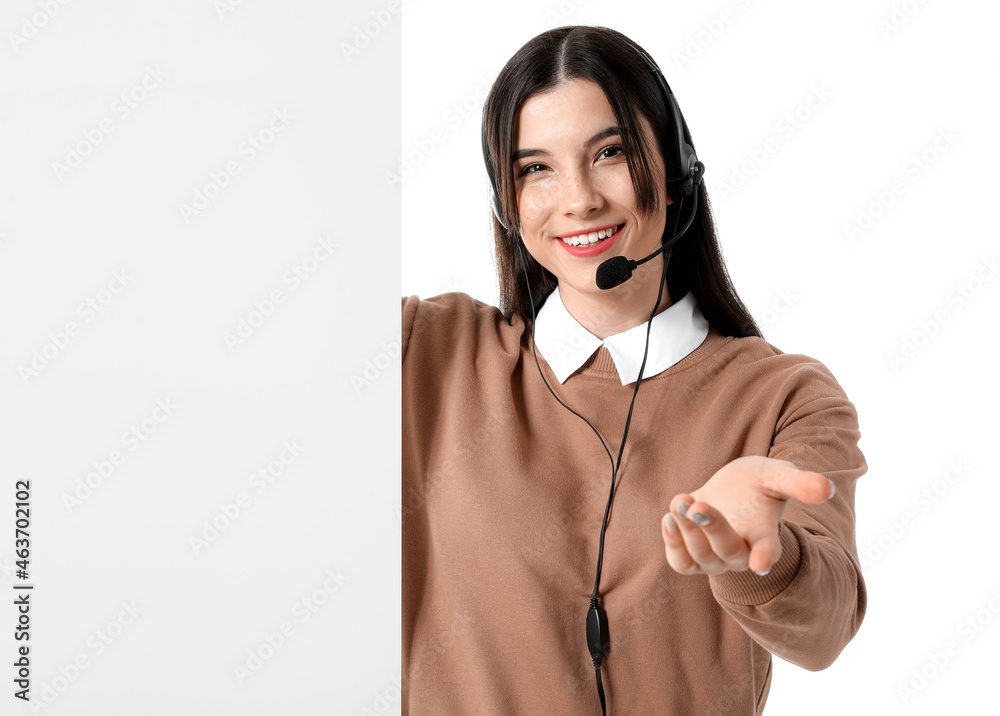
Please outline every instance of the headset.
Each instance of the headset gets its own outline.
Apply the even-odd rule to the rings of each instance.
[[[656,78],[669,116],[672,120],[676,143],[672,148],[681,173],[677,188],[680,195],[671,238],[661,242],[660,248],[641,260],[635,262],[620,255],[605,261],[597,268],[595,280],[599,288],[606,290],[619,285],[630,278],[634,269],[669,248],[684,235],[691,225],[697,213],[698,203],[698,187],[703,179],[705,168],[703,163],[699,161],[693,148],[685,139],[680,110],[673,93],[660,69],[648,54],[626,38],[627,43],[642,57]],[[602,437],[589,421],[560,400],[546,380],[539,363],[534,338],[535,312],[527,271],[527,263],[523,241],[518,237],[517,245],[520,253],[533,314],[531,344],[536,364],[543,381],[556,400],[568,410],[586,422],[602,442],[612,464],[612,476],[610,492],[603,519],[594,587],[587,616],[586,630],[588,647],[595,667],[597,687],[603,714],[606,714],[606,700],[601,677],[601,666],[611,650],[607,616],[600,604],[600,584],[605,536],[618,472],[627,438],[635,400],[645,367],[652,321],[661,300],[668,266],[672,251],[667,251],[664,258],[657,299],[647,325],[647,336],[643,359],[635,386],[616,464]],[[511,235],[510,225],[504,218],[495,174],[490,155],[484,125],[482,137],[482,150],[491,187],[491,203],[495,217],[506,234]],[[677,227],[686,197],[692,197],[692,210],[683,228],[678,232]]]

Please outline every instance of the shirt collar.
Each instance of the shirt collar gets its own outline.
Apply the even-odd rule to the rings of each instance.
[[[536,345],[560,382],[564,382],[588,360],[602,345],[606,347],[616,367],[623,386],[633,383],[637,380],[645,349],[648,321],[623,332],[607,337],[603,341],[586,330],[568,311],[563,303],[557,286],[545,301],[535,320],[534,337]],[[658,374],[679,362],[700,345],[708,335],[709,325],[699,309],[693,293],[689,291],[684,297],[654,317],[649,337],[649,350],[643,375],[644,379]]]

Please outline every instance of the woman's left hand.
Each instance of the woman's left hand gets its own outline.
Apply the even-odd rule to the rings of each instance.
[[[834,484],[821,474],[800,470],[790,462],[758,456],[745,456],[732,461],[719,470],[699,489],[689,494],[676,494],[661,524],[668,563],[679,574],[713,574],[750,569],[764,575],[781,556],[778,527],[788,499],[793,498],[805,503],[820,504],[834,495]]]

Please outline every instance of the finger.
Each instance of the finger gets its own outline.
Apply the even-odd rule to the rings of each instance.
[[[696,501],[689,493],[680,493],[675,495],[670,504],[670,511],[676,515],[679,505],[686,504],[687,507],[683,508],[683,512]]]
[[[699,569],[697,562],[691,557],[686,548],[684,540],[677,525],[675,516],[671,513],[667,513],[661,522],[667,560],[669,565],[680,574],[693,574],[698,573]]]
[[[760,574],[766,574],[770,569],[780,558],[782,552],[776,523],[761,522],[750,527],[747,536],[750,551],[748,559],[748,568]]]
[[[789,461],[770,459],[762,466],[761,485],[772,497],[780,499],[792,498],[804,503],[819,504],[832,497],[835,493],[834,483],[821,474],[814,472],[801,470]]]
[[[698,525],[705,536],[714,554],[726,564],[730,569],[739,570],[746,569],[750,550],[748,544],[735,530],[722,513],[708,503],[701,501],[697,501],[688,509],[688,519]]]
[[[682,499],[676,500],[673,513],[679,533],[682,537],[687,552],[703,571],[707,573],[713,573],[719,571],[725,567],[725,563],[714,551],[707,537],[700,526],[690,519],[690,505],[696,502],[690,495],[683,495]]]

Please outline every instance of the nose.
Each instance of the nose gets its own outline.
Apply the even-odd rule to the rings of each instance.
[[[590,173],[584,167],[567,173],[562,188],[562,206],[565,213],[580,218],[585,218],[595,210],[600,209],[603,204],[603,196]]]

